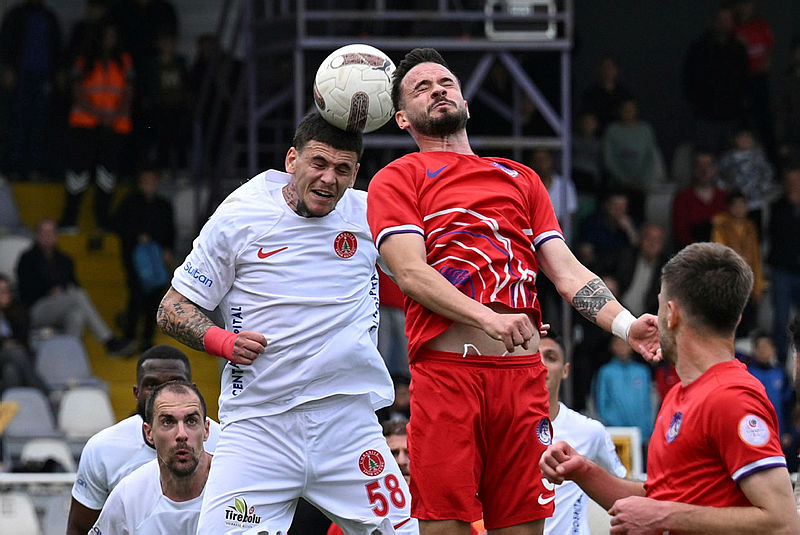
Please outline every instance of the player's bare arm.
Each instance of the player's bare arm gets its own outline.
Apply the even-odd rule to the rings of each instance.
[[[250,364],[265,350],[267,343],[266,339],[262,334],[251,331],[242,331],[236,334],[219,329],[201,308],[171,287],[160,303],[157,314],[157,320],[160,327],[164,332],[192,348],[210,353],[225,358],[235,364]],[[215,349],[209,346],[210,341],[214,341]],[[208,334],[214,334],[213,338]]]
[[[66,535],[85,535],[93,526],[100,514],[100,510],[91,509],[78,502],[73,496],[68,516]]]
[[[746,478],[740,482],[740,487],[751,503],[752,507],[708,507],[675,502],[658,501],[641,497],[621,499],[610,509],[612,533],[639,532],[643,530],[658,531],[676,531],[698,533],[749,534],[753,533],[800,534],[800,519],[796,511],[789,475],[786,469],[782,467],[764,470]]]
[[[628,314],[599,277],[579,262],[563,241],[559,239],[551,239],[540,246],[537,252],[537,259],[542,270],[554,284],[563,298],[569,302],[586,318],[606,330],[611,331],[615,320],[620,313]],[[632,321],[627,332],[626,341],[647,360],[656,360],[660,359],[658,351],[659,345],[656,317],[650,314],[644,314]]]
[[[528,343],[534,336],[538,336],[538,326],[534,326],[527,314],[505,313],[498,313],[486,306],[466,296],[455,287],[435,269],[427,264],[424,241],[421,235],[414,233],[404,233],[387,236],[380,245],[381,256],[393,274],[397,283],[406,295],[417,301],[432,311],[456,322],[480,329],[494,340],[502,341],[507,351],[512,351],[518,345],[528,350]]]

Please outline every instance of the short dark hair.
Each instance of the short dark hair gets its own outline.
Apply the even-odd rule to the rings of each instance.
[[[311,141],[316,141],[340,150],[354,152],[357,156],[357,161],[360,161],[363,151],[363,138],[361,132],[348,132],[334,126],[322,117],[318,111],[313,110],[303,118],[297,127],[293,140],[293,145],[298,152],[302,152],[306,145]]]
[[[136,375],[137,383],[141,380],[142,372],[142,366],[146,361],[155,359],[172,360],[177,360],[183,362],[187,372],[187,379],[191,381],[191,368],[189,360],[185,353],[174,347],[165,344],[161,344],[152,347],[142,353],[137,362]]]
[[[391,94],[393,106],[396,111],[401,109],[401,87],[402,81],[406,74],[414,67],[422,63],[437,63],[450,70],[450,67],[438,51],[432,48],[415,48],[409,51],[397,66],[392,76],[392,89]]]
[[[408,421],[404,419],[398,420],[389,420],[382,422],[382,433],[385,438],[391,435],[407,435],[407,431],[406,427],[408,423]]]
[[[145,412],[145,420],[151,427],[154,422],[154,406],[156,400],[162,392],[167,391],[178,393],[185,393],[188,391],[194,392],[199,399],[202,409],[202,413],[204,420],[207,416],[207,408],[206,403],[202,394],[194,383],[186,381],[168,381],[157,386],[147,400]]]
[[[729,247],[718,243],[700,242],[685,247],[666,263],[662,270],[662,292],[665,292],[668,299],[674,300],[684,307],[694,326],[700,330],[704,328],[721,335],[732,335],[736,329],[739,319],[752,291],[753,283],[753,271],[742,257]]]

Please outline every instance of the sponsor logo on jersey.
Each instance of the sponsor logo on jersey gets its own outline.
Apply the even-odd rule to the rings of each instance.
[[[358,462],[360,470],[366,475],[373,477],[382,473],[385,467],[385,462],[381,453],[376,450],[366,450],[361,455]]]
[[[213,281],[210,277],[203,273],[197,268],[192,265],[188,260],[183,266],[183,270],[185,271],[192,277],[204,286],[211,287],[213,286]]]
[[[549,418],[546,417],[541,419],[537,425],[537,437],[542,444],[546,446],[550,445],[552,441],[552,426]]]
[[[770,437],[770,431],[766,422],[758,416],[752,414],[748,414],[742,418],[739,424],[739,436],[744,442],[752,446],[760,447],[767,443]]]
[[[668,443],[673,442],[677,437],[680,431],[682,423],[683,414],[679,411],[673,415],[666,433],[665,437]]]
[[[519,172],[515,170],[509,168],[497,162],[491,162],[491,165],[503,171],[513,178],[516,178],[519,174]]]
[[[426,173],[429,178],[433,179],[437,177],[448,165],[445,165],[440,168],[434,171],[432,171],[428,169],[426,169]]]
[[[339,257],[346,259],[351,258],[356,253],[358,245],[355,235],[350,232],[345,231],[339,233],[334,240],[334,250]]]
[[[224,511],[225,515],[225,524],[237,527],[251,527],[261,522],[261,517],[255,513],[255,506],[249,507],[244,499],[239,497],[235,497],[233,505],[228,506]]]
[[[288,249],[288,246],[285,246],[274,250],[265,252],[263,248],[259,248],[258,252],[257,253],[258,258],[263,259],[265,259],[273,255]]]

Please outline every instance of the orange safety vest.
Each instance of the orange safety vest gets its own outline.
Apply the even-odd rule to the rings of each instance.
[[[121,62],[115,61],[103,62],[97,61],[89,74],[84,76],[81,82],[81,86],[86,93],[94,109],[112,112],[118,111],[129,83],[129,78],[132,74],[132,59],[128,53],[122,55]],[[80,128],[93,128],[99,125],[100,119],[92,110],[85,107],[79,101],[74,103],[70,113],[69,120],[70,126]],[[112,128],[115,132],[123,134],[131,133],[132,127],[131,118],[127,115],[115,118]],[[79,57],[76,63],[76,68],[83,73],[84,57]]]

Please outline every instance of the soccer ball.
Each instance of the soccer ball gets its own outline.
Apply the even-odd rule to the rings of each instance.
[[[322,116],[330,123],[337,127],[350,132],[360,131],[367,133],[378,129],[390,120],[394,112],[391,97],[391,77],[395,67],[391,59],[377,48],[364,44],[352,44],[340,48],[329,55],[320,65],[316,74],[313,89],[314,101]]]

